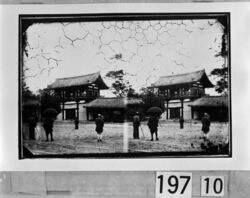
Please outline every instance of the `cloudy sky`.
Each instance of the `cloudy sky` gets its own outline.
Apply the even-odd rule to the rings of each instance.
[[[216,20],[163,20],[141,21],[122,21],[63,23],[37,23],[30,26],[27,30],[27,55],[24,54],[24,62],[23,66],[26,83],[34,93],[39,89],[45,88],[57,78],[64,77],[77,76],[100,71],[103,78],[108,71],[123,69],[126,73],[126,78],[137,91],[142,87],[148,86],[157,80],[159,76],[169,75],[205,69],[208,75],[214,67],[221,67],[224,62],[224,58],[214,56],[221,50],[221,39],[223,32],[223,26]],[[106,83],[110,86],[111,80],[104,78]],[[217,79],[210,77],[210,79],[214,84]]]

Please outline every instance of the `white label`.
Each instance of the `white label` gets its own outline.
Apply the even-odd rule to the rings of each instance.
[[[201,179],[201,196],[224,196],[224,176],[202,176]]]
[[[174,172],[157,172],[156,175],[156,198],[191,198],[192,194],[192,173]]]

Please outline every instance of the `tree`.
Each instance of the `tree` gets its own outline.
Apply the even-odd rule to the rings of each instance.
[[[107,77],[115,81],[112,83],[113,93],[118,97],[130,97],[134,95],[136,95],[135,92],[135,91],[127,80],[124,79],[125,74],[123,70],[119,70],[115,71],[110,71],[106,74],[106,78]]]
[[[150,107],[154,107],[155,106],[161,108],[163,110],[165,109],[164,98],[163,96],[159,96],[155,94],[151,91],[145,88],[141,91],[143,91],[141,95],[142,99],[144,103],[144,108],[146,112]]]
[[[128,90],[127,95],[127,97],[140,98],[141,97],[139,93],[137,93],[132,87]]]
[[[219,77],[219,79],[216,84],[215,89],[218,93],[226,93],[228,88],[228,67],[225,67],[225,66],[221,68],[215,68],[215,69],[211,71],[211,75],[215,75],[215,76]]]
[[[52,108],[56,110],[58,114],[61,112],[61,108],[60,101],[59,97],[55,96],[50,94],[48,90],[44,89],[43,90],[39,90],[39,95],[41,102],[41,114],[45,109]]]
[[[25,81],[25,77],[23,73],[22,72],[21,79],[21,92],[22,110],[22,121],[25,122],[29,122],[31,117],[35,117],[35,119],[38,119],[39,115],[39,101],[37,96],[31,92]]]
[[[25,81],[25,77],[23,73],[22,72],[21,79],[21,87],[22,97],[21,95],[23,102],[24,102],[30,99],[36,99],[36,97],[30,90]]]
[[[221,46],[221,51],[214,56],[219,56],[223,57],[225,61],[221,68],[216,68],[211,71],[211,75],[216,76],[219,78],[216,84],[215,89],[218,93],[224,93],[226,94],[228,90],[228,66],[227,61],[229,53],[228,46],[228,39],[229,31],[227,18],[228,17],[222,16],[217,18],[218,22],[224,27],[223,30]]]

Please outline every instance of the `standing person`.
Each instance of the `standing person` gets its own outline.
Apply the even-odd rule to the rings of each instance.
[[[104,124],[104,119],[102,115],[100,114],[98,114],[98,116],[95,121],[96,127],[96,129],[95,129],[97,133],[97,140],[98,142],[102,142],[102,136]]]
[[[31,140],[35,140],[35,129],[37,122],[36,118],[34,114],[32,114],[32,115],[29,119],[29,139]]]
[[[183,116],[181,116],[179,121],[180,123],[180,129],[183,129],[184,127],[184,121]]]
[[[204,115],[202,119],[202,130],[204,134],[204,138],[205,140],[208,139],[208,135],[210,128],[210,118],[208,114],[206,113],[204,113]]]
[[[153,141],[153,134],[155,133],[156,138],[157,142],[159,140],[158,137],[158,124],[159,120],[157,116],[155,115],[152,116],[151,115],[148,121],[148,126],[150,130],[151,134],[151,141]]]
[[[46,136],[46,140],[47,142],[49,138],[48,137],[50,133],[51,141],[54,141],[53,136],[53,122],[54,122],[53,118],[49,117],[48,117],[46,118],[45,118],[43,122],[43,126],[45,130]]]
[[[139,112],[135,112],[137,113],[133,116],[133,138],[135,139],[139,139],[139,131],[140,121]]]
[[[76,131],[79,127],[79,120],[77,116],[76,116],[74,120],[75,127]]]

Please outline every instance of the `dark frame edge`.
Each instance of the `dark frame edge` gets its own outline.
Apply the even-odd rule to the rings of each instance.
[[[21,49],[22,43],[22,36],[21,32],[22,32],[21,20],[22,20],[20,15],[19,14],[18,21],[18,26],[19,24],[18,31],[19,35],[18,36],[18,74],[19,72],[18,77],[18,129],[18,160],[23,159],[23,148],[22,137],[23,139],[22,132],[22,112],[21,105],[22,107],[21,92],[21,81],[22,69],[21,69],[23,65],[22,60],[22,47]]]
[[[19,37],[18,46],[18,73],[19,71],[18,80],[18,160],[24,159],[47,158],[79,158],[83,159],[94,158],[98,159],[107,158],[115,159],[120,158],[132,158],[130,159],[139,158],[146,158],[150,159],[155,158],[232,158],[232,105],[231,66],[231,12],[191,12],[189,13],[112,13],[80,14],[19,14],[19,32],[18,39]],[[226,16],[228,20],[228,32],[229,36],[228,40],[229,44],[228,56],[229,65],[228,63],[229,77],[228,76],[229,84],[229,133],[230,139],[229,144],[229,153],[225,155],[218,154],[214,155],[208,155],[203,153],[197,152],[185,152],[183,156],[183,152],[159,153],[124,153],[118,154],[114,153],[110,154],[105,153],[101,154],[73,154],[51,155],[33,155],[29,157],[23,157],[22,130],[22,111],[21,104],[22,106],[21,87],[21,77],[23,64],[23,60],[22,56],[23,52],[22,44],[22,34],[23,28],[22,23],[26,20],[31,20],[36,21],[41,19],[46,21],[51,24],[51,17],[53,17],[52,22],[58,22],[57,20],[61,19],[65,21],[63,17],[70,17],[66,19],[72,21],[75,17],[78,20],[82,20],[87,17],[87,21],[102,21],[101,18],[104,17],[104,20],[136,20],[146,20],[152,17],[159,20],[161,19],[165,19],[169,17],[173,20],[180,20],[181,17],[185,17],[190,20],[190,17],[194,17],[194,19],[202,18],[206,19],[219,17],[220,16]],[[34,17],[39,17],[37,18],[34,20]],[[49,21],[46,20],[50,19]]]

